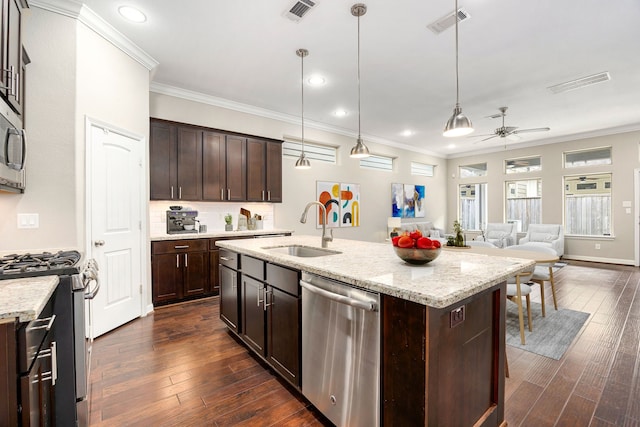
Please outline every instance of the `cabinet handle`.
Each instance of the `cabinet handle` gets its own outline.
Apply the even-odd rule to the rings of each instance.
[[[230,200],[230,190],[228,187],[227,192],[227,200]]]
[[[176,268],[179,268],[179,256],[180,255],[176,254]]]
[[[186,252],[184,255],[185,264],[185,268],[188,268],[188,255]]]
[[[170,194],[171,192],[170,197],[172,199],[174,199],[174,188],[172,185],[170,188]]]
[[[15,88],[14,81],[15,83],[14,74],[14,70],[15,70],[14,66],[11,66],[7,69],[3,69],[6,73],[6,81],[8,82],[8,86],[4,86],[0,88],[8,90],[7,96],[15,96]]]
[[[268,197],[268,201],[271,201],[270,190],[267,191]]]
[[[185,249],[189,248],[189,245],[178,245],[174,246],[174,249]]]
[[[57,350],[56,343],[57,342],[53,341],[50,346],[51,350],[52,358],[51,356],[52,374],[52,385],[55,385],[57,378]]]
[[[45,329],[47,332],[50,331],[56,318],[56,317],[55,313],[50,317],[41,319],[37,319],[33,322],[36,323],[46,323],[39,326],[34,326],[29,328],[29,330],[34,330]]]
[[[234,258],[230,258],[225,256],[221,256],[220,259],[220,260],[227,261],[233,261],[236,259]]]
[[[266,308],[273,305],[273,290],[267,290],[266,288],[262,288],[264,289],[264,299],[265,303],[263,307],[265,312],[268,309]],[[267,299],[267,294],[271,293],[271,303],[266,303]]]
[[[224,190],[225,189],[221,188],[221,200],[224,200]]]
[[[15,79],[16,80],[15,85],[15,98],[17,103],[20,103],[20,73],[18,72],[14,75],[16,76]]]
[[[236,291],[237,289],[237,275],[235,271],[233,272],[232,273],[232,290]]]
[[[264,300],[260,300],[260,294],[261,294],[260,290],[258,290],[257,295],[257,307],[260,307],[260,304],[264,302]],[[245,288],[246,286],[246,281],[245,283]],[[263,289],[264,291],[264,288]]]
[[[179,186],[179,195],[178,197],[181,201],[182,197],[182,188],[183,187]]]
[[[262,201],[265,201],[265,192],[266,191],[262,190],[262,195],[261,197]]]

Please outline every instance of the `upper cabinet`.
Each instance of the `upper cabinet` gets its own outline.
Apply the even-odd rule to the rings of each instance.
[[[152,200],[230,201],[235,202],[255,201],[282,202],[282,146],[280,141],[253,138],[200,127],[152,119],[150,131],[150,196]]]
[[[24,87],[24,67],[28,62],[28,57],[23,57],[23,52],[21,36],[22,9],[27,7],[27,2],[24,0],[0,0],[1,10],[0,70],[0,95],[18,114],[22,115],[23,111]]]

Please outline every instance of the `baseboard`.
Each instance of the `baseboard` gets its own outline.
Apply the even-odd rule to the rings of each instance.
[[[146,311],[143,315],[143,317],[154,311],[154,307],[153,304],[148,304],[150,305],[147,305]]]
[[[635,266],[635,260],[610,258],[594,257],[586,256],[570,255],[564,254],[561,260],[569,260],[584,261],[615,264]]]

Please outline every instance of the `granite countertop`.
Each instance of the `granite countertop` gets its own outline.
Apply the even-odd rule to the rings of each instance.
[[[289,236],[257,239],[223,240],[215,243],[220,247],[282,265],[341,281],[366,289],[412,301],[436,308],[447,307],[503,281],[519,272],[525,271],[536,265],[534,261],[518,258],[511,258],[454,251],[442,251],[437,259],[425,265],[409,265],[397,257],[390,243],[378,243],[339,239],[328,243],[328,249],[341,252],[333,255],[305,258],[282,254],[264,248],[291,245],[300,245],[321,248],[321,236]]]
[[[37,318],[55,290],[59,282],[59,276],[38,276],[29,278],[0,280],[0,323],[7,321],[13,321],[16,317],[21,322],[27,322]]]
[[[281,229],[264,229],[260,230],[230,231],[224,231],[220,230],[216,231],[209,231],[205,233],[168,234],[152,235],[150,238],[151,241],[156,241],[179,240],[188,239],[211,238],[231,238],[249,236],[254,236],[276,234],[293,233],[293,230]]]

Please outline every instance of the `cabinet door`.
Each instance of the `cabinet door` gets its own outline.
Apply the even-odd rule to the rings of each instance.
[[[246,138],[229,135],[226,138],[226,183],[227,187],[225,196],[225,200],[230,201],[246,201]]]
[[[209,292],[209,271],[208,267],[209,263],[209,259],[208,252],[187,252],[189,253],[180,254],[184,261],[183,267],[184,269],[184,291],[183,295],[186,297],[201,295],[203,295]]]
[[[225,135],[217,133],[209,132],[203,132],[202,161],[203,200],[210,201],[221,201],[225,200],[226,184],[226,152]]]
[[[150,128],[150,157],[149,161],[150,173],[150,196],[151,200],[168,200],[177,199],[177,190],[176,186],[177,178],[177,127],[165,123],[152,121]]]
[[[3,45],[2,70],[0,70],[0,74],[2,74],[2,85],[12,89],[3,89],[2,93],[15,111],[21,114],[22,91],[21,84],[21,54],[22,50],[21,33],[21,8],[17,0],[3,1],[3,15],[3,28],[2,41]]]
[[[209,252],[209,288],[210,292],[214,295],[218,295],[220,287],[219,280],[219,250],[213,250]]]
[[[300,332],[299,328],[301,320],[300,315],[300,299],[269,285],[267,296],[268,301],[267,316],[267,358],[273,367],[295,386],[300,387]]]
[[[185,127],[178,128],[177,157],[178,161],[177,170],[178,199],[183,200],[202,200],[202,160],[201,156],[202,150],[202,131],[193,128]]]
[[[267,201],[266,180],[266,159],[265,142],[254,139],[247,139],[247,201]]]
[[[238,311],[239,299],[239,292],[237,276],[237,272],[223,265],[220,265],[219,269],[220,277],[219,281],[220,285],[220,317],[227,325],[231,329],[236,332],[240,332],[239,323]]]
[[[268,142],[266,145],[266,191],[267,189],[266,201],[273,202],[282,202],[282,144],[275,142]]]
[[[265,356],[265,324],[264,295],[265,288],[263,283],[245,275],[241,275],[241,279],[242,285],[241,289],[243,332],[242,336],[245,342],[259,354]]]
[[[179,254],[163,254],[153,255],[152,260],[152,296],[154,304],[177,300],[182,298],[183,274],[181,257],[185,254]]]

